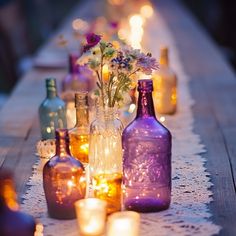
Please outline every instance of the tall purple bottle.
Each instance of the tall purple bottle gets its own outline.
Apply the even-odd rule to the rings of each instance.
[[[152,95],[153,87],[152,80],[138,80],[138,89],[139,93],[137,113],[136,118],[127,126],[122,135],[123,159],[123,168],[124,200],[124,205],[126,209],[141,212],[154,212],[163,210],[169,208],[171,197],[171,133],[162,124],[157,121],[155,114]]]

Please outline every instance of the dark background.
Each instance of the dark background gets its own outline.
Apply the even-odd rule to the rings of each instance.
[[[9,93],[12,89],[20,77],[31,65],[31,58],[38,48],[41,45],[47,40],[52,32],[59,26],[63,19],[72,9],[74,5],[79,3],[79,0],[0,0],[0,93]],[[236,71],[236,0],[181,0],[182,3],[190,10],[209,33],[214,41],[218,44],[223,54]]]

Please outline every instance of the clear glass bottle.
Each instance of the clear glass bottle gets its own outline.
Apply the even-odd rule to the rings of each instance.
[[[88,164],[88,160],[89,138],[89,119],[88,98],[88,93],[86,92],[78,92],[80,93],[75,93],[75,97],[76,119],[76,124],[74,128],[70,130],[69,129],[70,143],[70,148],[72,156],[79,160],[84,164],[86,165]]]
[[[86,179],[84,169],[82,163],[71,156],[69,148],[69,137],[67,129],[56,129],[56,155],[49,160],[45,165],[43,171],[43,186],[47,203],[48,211],[50,217],[60,219],[72,219],[76,217],[75,213],[74,202],[85,197],[86,189]]]
[[[155,111],[160,114],[173,114],[176,112],[177,102],[177,79],[176,75],[170,67],[169,65],[168,48],[166,47],[162,47],[160,51],[160,69],[156,72],[153,75],[153,84],[154,88],[153,95],[154,101]]]
[[[121,196],[122,166],[122,154],[121,135],[123,128],[121,121],[117,117],[116,109],[108,107],[109,108],[103,108],[102,106],[98,106],[97,111],[97,116],[94,122],[91,123],[90,130],[89,157],[90,173],[93,183],[94,197],[107,201],[107,210],[108,214],[117,211],[121,210]]]
[[[1,170],[0,175],[0,236],[34,236],[34,234],[36,229],[36,225],[35,221],[33,217],[29,215],[19,211],[19,206],[17,202],[17,197],[11,172],[6,170]]]
[[[138,89],[139,93],[137,113],[136,118],[124,129],[122,136],[123,158],[123,180],[124,190],[123,201],[126,209],[142,212],[153,212],[163,210],[169,207],[171,196],[171,134],[162,124],[158,122],[156,118],[153,104],[152,93],[153,87],[152,80],[138,80]]]
[[[39,108],[39,116],[41,131],[42,140],[50,139],[54,139],[55,137],[55,130],[58,128],[65,128],[67,127],[66,118],[65,108],[65,104],[62,99],[59,98],[57,94],[56,81],[56,79],[52,78],[47,78],[46,81],[46,89],[47,93],[46,97],[41,104]]]
[[[66,104],[66,108],[67,124],[68,128],[73,128],[75,124],[75,115],[76,117],[74,106],[75,108],[74,100],[75,92],[89,92],[94,89],[95,85],[95,78],[91,70],[89,70],[86,66],[82,66],[78,64],[77,65],[78,55],[76,54],[69,54],[69,69],[68,73],[64,78],[62,82],[62,93],[61,95]]]

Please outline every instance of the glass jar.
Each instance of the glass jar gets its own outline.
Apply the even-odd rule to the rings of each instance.
[[[90,127],[90,136],[89,153],[90,175],[92,179],[93,185],[94,196],[99,199],[106,200],[108,204],[107,207],[107,212],[110,213],[121,210],[121,192],[122,170],[122,154],[121,135],[123,128],[122,122],[118,119],[116,109],[108,107],[109,108],[103,108],[102,106],[98,106],[97,112],[97,116],[95,120]]]
[[[122,135],[123,157],[123,176],[124,194],[123,201],[126,209],[141,212],[153,212],[163,210],[168,208],[170,204],[171,194],[171,133],[162,124],[158,122],[156,118],[153,104],[152,93],[153,87],[152,80],[138,80],[138,89],[139,93],[137,113],[136,117],[125,129]]]

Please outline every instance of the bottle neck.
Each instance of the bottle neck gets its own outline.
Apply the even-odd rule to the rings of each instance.
[[[14,181],[10,179],[6,179],[2,181],[1,179],[0,184],[0,209],[6,208],[6,207],[14,211],[17,211],[19,208],[19,206],[16,199],[17,199],[17,195],[16,194],[13,182]]]
[[[143,91],[139,91],[138,103],[137,114],[136,118],[140,118],[155,117],[155,113],[153,101],[152,94],[152,92]]]
[[[117,118],[117,112],[116,108],[112,107],[107,107],[103,108],[103,106],[98,106],[96,112],[96,118],[99,120],[106,121],[104,122],[112,121]]]
[[[60,129],[64,131],[56,131],[56,156],[58,156],[62,158],[67,158],[65,157],[71,156],[69,146],[69,140],[68,131],[63,129]]]
[[[162,66],[168,67],[169,65],[169,64],[168,49],[166,48],[162,49],[161,48],[160,58],[159,62],[161,67]]]
[[[88,106],[78,106],[80,107],[76,107],[76,123],[75,127],[85,127],[89,126],[89,115]]]
[[[53,98],[57,96],[57,91],[55,87],[47,87],[47,98]]]

